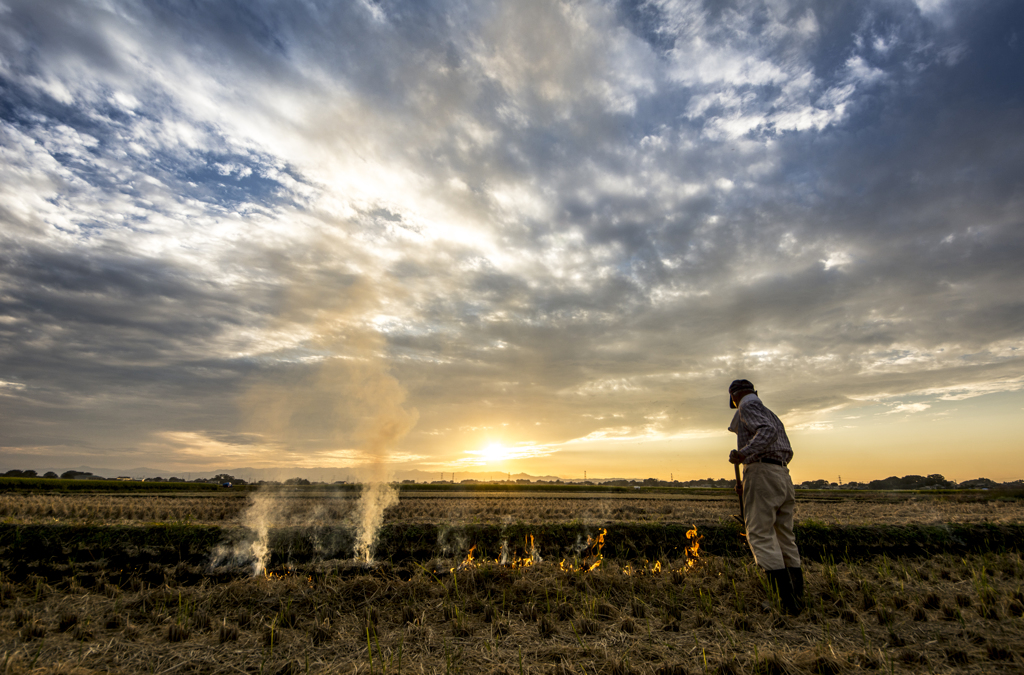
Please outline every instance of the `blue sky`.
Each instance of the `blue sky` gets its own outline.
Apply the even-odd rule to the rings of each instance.
[[[1017,2],[938,0],[834,2],[773,1],[518,2],[1,2],[0,7],[0,443],[6,467],[158,465],[173,470],[268,466],[362,466],[379,461],[400,469],[694,477],[728,474],[727,382],[747,376],[786,423],[796,446],[795,477],[874,478],[901,472],[1020,479],[1016,423],[1024,406],[1024,222],[1024,8]]]

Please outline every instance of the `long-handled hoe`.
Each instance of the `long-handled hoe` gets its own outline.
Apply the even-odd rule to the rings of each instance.
[[[734,464],[736,486],[739,499],[740,514],[738,516],[734,515],[733,518],[737,520],[744,529],[743,536],[746,537],[745,528],[745,520],[743,500],[742,489],[742,483],[739,464]]]

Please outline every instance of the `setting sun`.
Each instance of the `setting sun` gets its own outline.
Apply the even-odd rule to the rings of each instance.
[[[499,443],[491,443],[482,449],[476,452],[479,458],[486,463],[490,464],[504,461],[510,458],[510,450]]]
[[[525,441],[508,446],[498,442],[492,442],[479,449],[465,451],[467,456],[462,463],[468,466],[499,468],[506,470],[510,468],[521,470],[522,466],[510,467],[509,464],[518,460],[529,460],[551,455],[556,450],[548,446],[529,441]]]

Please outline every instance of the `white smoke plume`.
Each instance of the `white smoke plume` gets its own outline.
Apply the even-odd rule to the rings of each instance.
[[[398,503],[399,495],[397,487],[385,482],[374,482],[363,485],[361,495],[357,507],[357,534],[355,548],[355,559],[360,562],[367,563],[373,562],[373,554],[377,537],[386,509]]]
[[[443,559],[451,558],[454,555],[459,554],[468,548],[468,544],[462,531],[447,524],[442,524],[438,531],[437,543],[436,544],[438,552]]]
[[[500,554],[498,561],[499,565],[503,566],[507,565],[511,562],[512,558],[512,553],[509,548],[507,539],[503,539]]]
[[[249,505],[240,518],[242,525],[247,529],[247,534],[243,539],[232,544],[220,544],[213,549],[210,567],[251,565],[253,577],[264,573],[270,554],[270,528],[281,516],[283,503],[274,492],[262,489],[251,495]]]

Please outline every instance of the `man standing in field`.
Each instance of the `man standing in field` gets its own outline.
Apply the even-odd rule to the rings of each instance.
[[[791,615],[798,615],[803,609],[803,577],[800,557],[793,531],[795,492],[787,466],[794,455],[783,425],[778,417],[764,406],[749,380],[739,379],[729,384],[730,407],[737,410],[728,429],[737,434],[737,449],[731,451],[729,458],[730,463],[744,465],[742,485],[736,485],[743,503],[747,538],[756,562],[766,573],[770,582],[778,591],[783,608]]]

